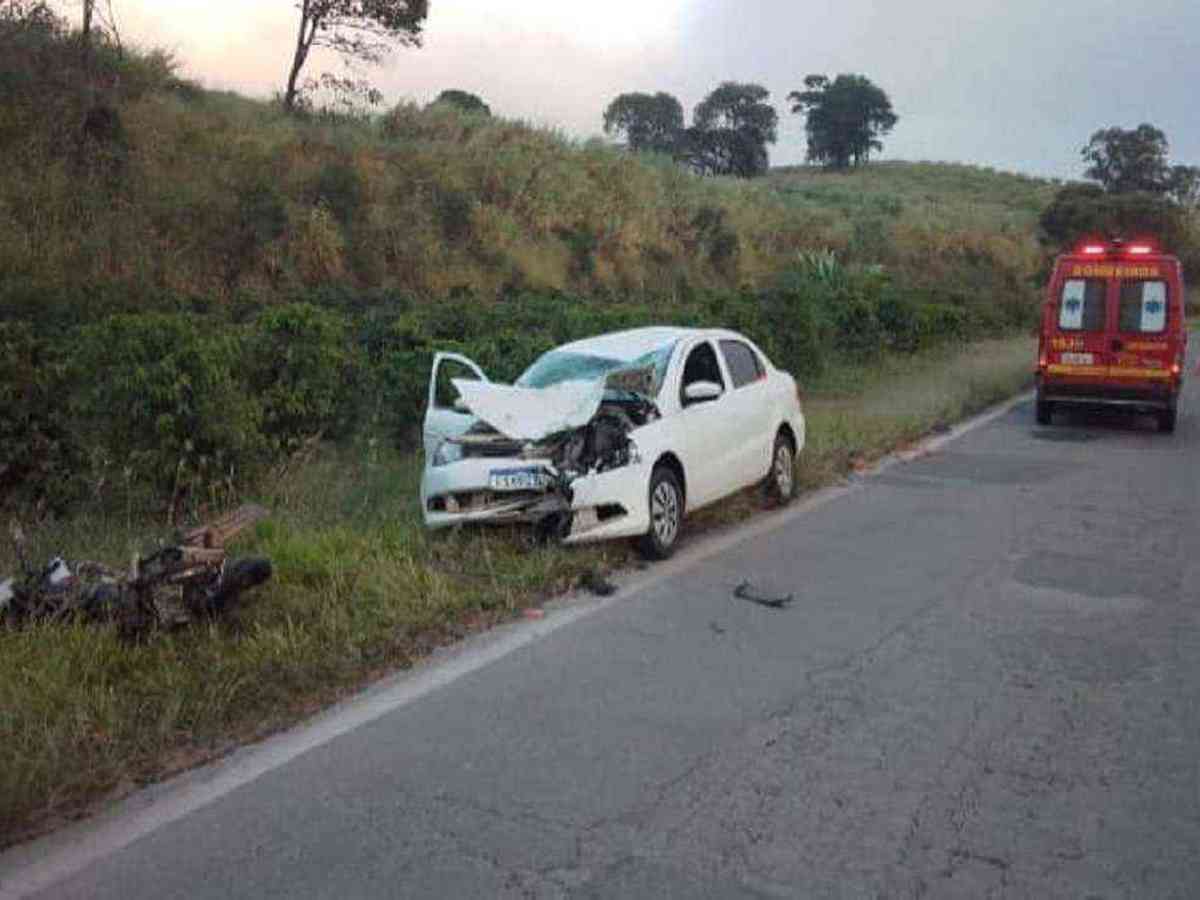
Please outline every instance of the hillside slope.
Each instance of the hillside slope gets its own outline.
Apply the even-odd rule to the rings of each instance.
[[[178,77],[169,55],[102,48],[94,72],[83,71],[77,48],[61,21],[0,21],[0,82],[6,86],[0,118],[0,142],[7,164],[0,173],[0,269],[6,273],[1,303],[65,292],[94,304],[110,285],[147,306],[178,294],[223,302],[244,293],[258,303],[326,284],[402,292],[430,300],[465,291],[485,298],[516,290],[669,298],[684,290],[761,286],[793,261],[798,250],[832,249],[849,261],[906,263],[935,254],[961,265],[990,267],[1017,281],[1028,276],[1036,254],[1029,213],[1049,196],[1047,183],[960,167],[881,165],[843,177],[782,170],[756,182],[696,178],[666,160],[631,157],[597,143],[579,143],[522,123],[403,103],[381,118],[288,117],[275,104],[204,90]]]
[[[0,349],[0,436],[10,453],[0,468],[0,505],[32,499],[61,509],[124,478],[173,503],[207,490],[234,492],[316,435],[341,439],[367,430],[404,442],[413,436],[433,350],[452,347],[474,355],[498,378],[511,377],[544,349],[576,336],[651,322],[729,325],[753,335],[776,361],[802,377],[819,375],[831,360],[852,361],[999,333],[1030,322],[1041,256],[1034,232],[1035,212],[1054,190],[1049,183],[960,166],[884,164],[845,175],[786,169],[752,182],[696,177],[666,159],[634,156],[517,122],[403,103],[379,118],[286,115],[273,104],[201,89],[178,76],[168,55],[101,47],[92,70],[83,70],[76,42],[59,21],[0,20],[0,154]]]

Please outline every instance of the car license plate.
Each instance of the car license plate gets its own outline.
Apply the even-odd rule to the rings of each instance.
[[[514,468],[493,470],[489,474],[490,488],[495,491],[508,491],[541,490],[546,486],[546,476],[542,469],[536,468]]]
[[[1090,353],[1061,353],[1061,363],[1065,365],[1092,365],[1094,362],[1094,355]]]

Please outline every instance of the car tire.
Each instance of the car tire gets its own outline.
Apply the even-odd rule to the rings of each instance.
[[[777,505],[785,505],[794,498],[796,491],[795,468],[795,449],[789,437],[781,430],[775,438],[771,459],[771,468],[766,479],[765,488],[767,499]]]
[[[1047,425],[1051,424],[1053,412],[1053,408],[1051,403],[1043,398],[1041,390],[1037,390],[1035,404],[1035,416],[1037,424],[1042,425]]]
[[[1177,415],[1177,408],[1173,403],[1169,408],[1158,413],[1158,427],[1161,432],[1169,434],[1174,433],[1176,427]]]
[[[681,530],[684,510],[684,494],[678,477],[672,469],[664,465],[654,467],[649,483],[648,498],[650,521],[647,533],[640,538],[637,545],[640,553],[647,559],[662,560],[672,556]]]

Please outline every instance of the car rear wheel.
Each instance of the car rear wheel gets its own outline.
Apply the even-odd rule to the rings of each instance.
[[[784,432],[780,431],[776,436],[772,454],[771,469],[767,476],[766,487],[768,498],[781,505],[789,502],[795,496],[795,452],[792,442]]]
[[[650,559],[666,559],[674,552],[681,528],[684,508],[683,492],[676,473],[669,467],[660,464],[653,470],[649,484],[649,501],[650,523],[648,531],[638,542],[638,548],[642,555]]]

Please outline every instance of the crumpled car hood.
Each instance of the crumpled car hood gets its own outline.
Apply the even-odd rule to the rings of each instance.
[[[604,379],[587,382],[566,382],[546,388],[525,388],[465,379],[453,379],[452,384],[458,390],[464,404],[473,414],[505,436],[514,440],[536,441],[557,433],[585,426],[596,414],[603,398],[606,385]]]

